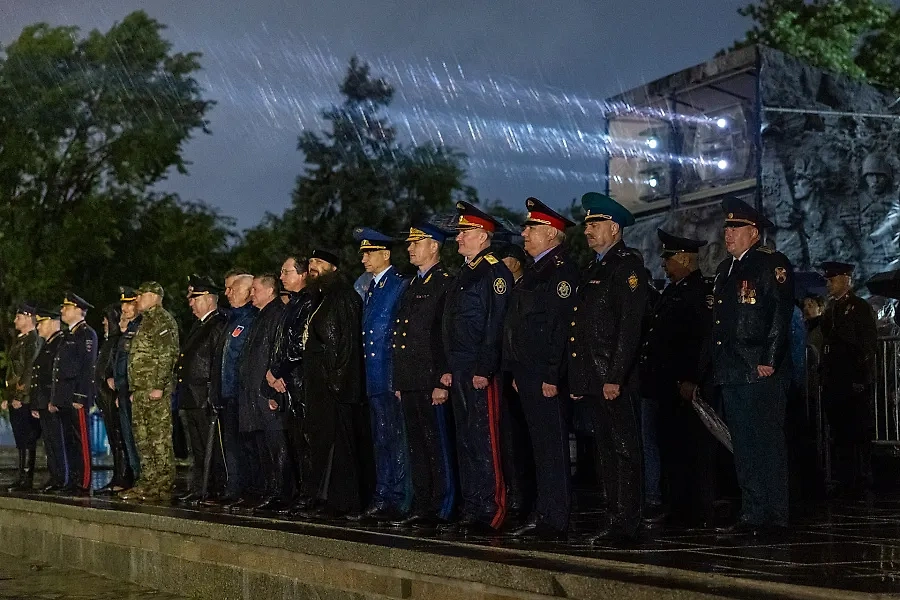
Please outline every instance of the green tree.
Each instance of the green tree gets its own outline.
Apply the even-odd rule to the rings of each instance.
[[[175,248],[135,242],[135,225],[152,213],[151,206],[157,201],[168,218],[197,216],[198,207],[150,195],[147,190],[171,169],[187,172],[181,148],[195,131],[207,132],[205,115],[213,103],[204,99],[193,75],[200,67],[198,53],[173,53],[169,42],[160,35],[165,27],[141,11],[131,14],[104,33],[94,30],[82,38],[75,27],[27,26],[0,58],[0,295],[0,315],[7,319],[11,302],[24,297],[47,302],[59,297],[61,286],[69,283],[85,286],[121,265],[129,274],[149,250],[174,260]],[[167,267],[153,276],[172,271]]]
[[[754,22],[744,39],[736,42],[735,47],[757,44],[763,44],[788,53],[816,67],[847,74],[873,83],[894,89],[900,89],[900,12],[894,10],[890,2],[882,0],[762,0],[738,10]]]
[[[323,111],[325,126],[322,132],[306,130],[299,135],[298,149],[304,154],[306,169],[297,179],[291,205],[282,216],[268,215],[260,225],[247,231],[244,242],[235,250],[235,263],[251,269],[273,269],[287,252],[296,251],[306,255],[317,247],[328,247],[338,252],[347,265],[357,265],[359,259],[351,233],[358,226],[369,226],[390,235],[399,234],[413,220],[429,217],[438,212],[452,210],[457,199],[477,200],[475,190],[465,184],[465,156],[451,149],[432,144],[404,145],[397,140],[396,131],[383,114],[393,99],[394,90],[385,79],[373,76],[368,65],[355,57],[350,60],[346,76],[339,88],[344,101]]]

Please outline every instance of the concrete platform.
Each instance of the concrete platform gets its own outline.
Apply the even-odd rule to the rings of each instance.
[[[900,592],[900,538],[897,534],[900,513],[875,512],[871,519],[831,531],[810,532],[810,541],[788,541],[778,545],[758,544],[749,539],[711,540],[711,533],[664,535],[631,548],[589,548],[576,543],[520,545],[502,538],[464,539],[445,536],[416,536],[386,527],[366,529],[230,515],[219,512],[83,499],[2,496],[0,500],[0,552],[66,566],[182,596],[213,599],[304,598],[512,599],[565,598],[583,599],[618,598],[798,598],[884,598]],[[856,532],[861,527],[879,535],[863,543]],[[808,561],[809,551],[820,560]]]

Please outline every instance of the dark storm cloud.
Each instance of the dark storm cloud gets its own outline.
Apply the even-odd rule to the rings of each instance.
[[[661,2],[650,0],[531,2],[465,0],[454,2],[416,2],[389,0],[278,1],[198,0],[185,1],[5,0],[0,5],[0,40],[10,42],[24,26],[38,21],[104,29],[133,10],[142,9],[170,27],[167,34],[179,50],[202,50],[205,70],[200,79],[207,88],[207,95],[219,103],[210,115],[213,136],[199,136],[187,146],[191,176],[174,176],[162,186],[189,199],[204,199],[237,218],[242,228],[254,224],[266,210],[279,212],[287,206],[295,178],[302,168],[302,158],[296,150],[296,136],[302,126],[315,126],[315,106],[336,97],[335,84],[345,60],[354,53],[379,64],[426,70],[461,69],[469,81],[510,81],[516,89],[550,90],[599,99],[709,58],[747,28],[735,11],[744,1]],[[472,139],[465,148],[475,162],[471,181],[485,198],[499,198],[516,205],[532,194],[559,206],[600,183],[584,179],[603,169],[601,157],[569,158],[544,151],[497,154],[488,142]],[[430,102],[427,89],[411,105],[400,88],[395,114],[414,132],[421,131],[416,119],[429,119],[430,129],[477,118],[496,123],[531,123],[548,129],[547,138],[573,127],[590,131],[591,123],[567,114],[565,106],[524,108],[514,104],[481,102],[477,107],[464,98],[445,106]],[[547,168],[578,171],[580,178],[548,174]],[[317,62],[330,58],[337,67],[336,75]],[[440,118],[422,117],[421,109]],[[448,142],[456,139],[448,127]],[[494,132],[503,138],[502,126]]]

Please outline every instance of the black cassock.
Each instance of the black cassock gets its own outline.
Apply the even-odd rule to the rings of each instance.
[[[337,274],[318,276],[312,285],[317,289],[320,301],[310,317],[304,336],[303,368],[306,411],[305,428],[310,447],[310,473],[304,482],[305,494],[314,499],[326,510],[336,513],[359,512],[368,501],[374,485],[374,471],[369,413],[363,389],[363,366],[361,330],[362,301],[354,289]]]

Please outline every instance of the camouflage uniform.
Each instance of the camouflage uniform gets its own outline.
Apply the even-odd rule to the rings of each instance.
[[[175,472],[172,439],[172,418],[170,400],[173,389],[173,367],[179,352],[178,327],[172,315],[161,306],[156,306],[144,312],[140,326],[131,343],[128,365],[129,386],[133,395],[133,420],[134,434],[141,460],[140,496],[166,496],[172,492]],[[162,399],[150,399],[151,390],[163,390]]]

